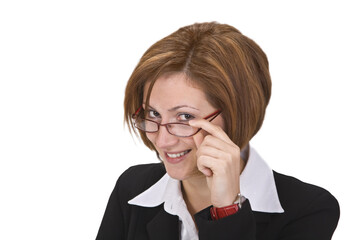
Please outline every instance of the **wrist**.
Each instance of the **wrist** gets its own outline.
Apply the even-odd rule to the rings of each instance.
[[[217,220],[234,214],[238,212],[241,207],[241,205],[245,200],[245,198],[240,194],[238,194],[233,204],[227,205],[229,206],[218,207],[214,207],[210,208],[211,217],[213,220]]]

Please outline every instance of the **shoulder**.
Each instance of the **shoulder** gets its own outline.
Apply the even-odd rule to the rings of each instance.
[[[293,177],[288,176],[278,173],[274,171],[274,176],[279,197],[282,206],[287,214],[295,215],[308,214],[313,211],[324,211],[331,212],[335,220],[339,218],[340,211],[338,202],[332,194],[326,190],[320,187],[310,184],[301,181]]]
[[[161,163],[156,163],[152,164],[146,164],[133,166],[129,168],[118,178],[114,191],[118,192],[122,196],[122,199],[126,201],[131,199],[150,187],[155,183],[162,177],[163,177],[166,172],[164,165]]]

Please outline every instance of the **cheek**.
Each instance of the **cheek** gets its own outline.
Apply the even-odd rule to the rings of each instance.
[[[194,149],[195,151],[196,145],[194,140],[191,136],[190,138],[184,138],[182,142],[185,144],[183,145],[189,146],[187,147]]]

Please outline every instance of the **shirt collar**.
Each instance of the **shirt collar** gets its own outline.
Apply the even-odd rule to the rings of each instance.
[[[240,176],[240,190],[241,194],[245,196],[250,202],[252,210],[255,211],[269,213],[283,213],[284,211],[280,203],[275,183],[274,175],[272,170],[256,151],[256,150],[250,147],[249,158],[245,167],[243,171]]]
[[[136,205],[146,207],[155,207],[160,205],[165,202],[164,207],[167,212],[171,214],[176,215],[177,206],[184,201],[183,200],[181,189],[180,181],[172,178],[166,173],[161,179],[149,188],[128,202],[128,203],[132,205]]]
[[[282,213],[284,211],[280,203],[275,183],[273,172],[267,164],[255,150],[250,146],[249,157],[247,163],[240,177],[240,191],[242,195],[249,199],[252,210],[255,211],[269,213]],[[176,215],[178,211],[177,208],[181,205],[185,204],[182,195],[180,181],[172,178],[166,173],[162,178],[148,189],[131,200],[128,203],[132,205],[136,205],[146,207],[154,207],[164,203],[164,208],[168,213]]]

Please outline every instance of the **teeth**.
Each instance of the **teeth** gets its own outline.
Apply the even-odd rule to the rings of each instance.
[[[167,156],[171,158],[176,158],[184,155],[189,152],[188,151],[188,150],[185,151],[180,153],[174,154],[167,153]]]

